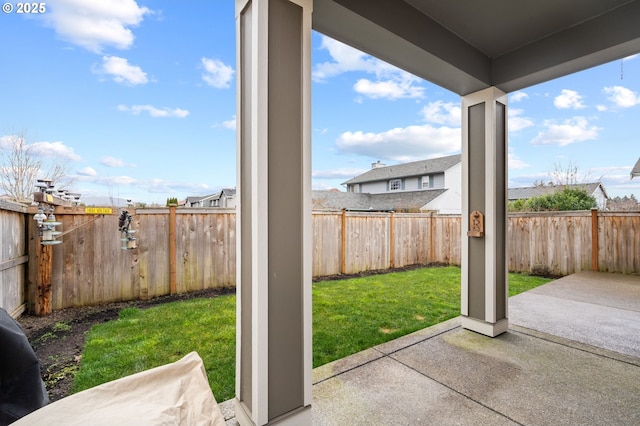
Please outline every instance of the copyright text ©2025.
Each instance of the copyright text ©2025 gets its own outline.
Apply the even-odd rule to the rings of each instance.
[[[47,6],[45,2],[27,2],[23,3],[21,2],[13,4],[8,2],[2,3],[2,11],[6,14],[14,13],[19,14],[43,14],[47,12]]]

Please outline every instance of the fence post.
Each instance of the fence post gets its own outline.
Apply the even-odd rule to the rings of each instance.
[[[594,207],[591,211],[591,215],[592,235],[591,241],[592,263],[591,268],[594,272],[599,270],[598,261],[598,247],[599,243],[598,236],[598,209]]]
[[[342,209],[341,232],[341,274],[346,274],[346,209]]]
[[[435,219],[433,213],[431,213],[429,219],[429,253],[427,263],[435,263],[435,241],[434,237],[435,233]]]
[[[52,279],[53,259],[52,255],[53,247],[50,245],[41,245],[38,236],[36,243],[39,247],[36,251],[36,279],[35,314],[38,316],[43,316],[51,314],[52,310]]]
[[[169,263],[170,285],[170,294],[177,294],[176,265],[176,204],[169,204]]]
[[[389,252],[390,260],[390,268],[394,268],[395,266],[395,241],[394,218],[394,212],[390,212],[390,237],[389,248],[390,254]]]

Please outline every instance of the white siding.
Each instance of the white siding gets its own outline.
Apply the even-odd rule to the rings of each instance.
[[[361,192],[364,193],[383,193],[387,192],[387,182],[385,181],[380,181],[376,182],[372,182],[362,183],[361,186]]]
[[[598,187],[594,193],[592,194],[594,197],[597,203],[598,209],[604,210],[606,208],[606,204],[607,200],[605,195],[601,187]]]
[[[404,190],[409,191],[413,191],[421,189],[420,183],[421,181],[421,177],[409,177],[404,179],[405,183]]]
[[[444,173],[438,173],[440,174],[431,175],[431,180],[432,182],[430,188],[433,189],[443,189],[448,188],[448,182]]]
[[[451,191],[455,192],[461,198],[462,190],[461,180],[462,178],[462,167],[460,162],[445,171],[444,176],[444,181],[442,188],[447,188]]]
[[[422,207],[422,210],[436,211],[441,214],[461,214],[462,187],[461,182],[461,163],[459,163],[446,170],[444,174],[435,175],[433,178],[435,188],[448,188],[448,190],[444,193],[426,205]]]

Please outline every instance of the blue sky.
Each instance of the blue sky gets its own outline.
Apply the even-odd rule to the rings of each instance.
[[[67,162],[74,190],[86,196],[107,196],[164,204],[167,198],[211,194],[223,187],[235,187],[235,35],[234,0],[160,0],[154,1],[48,0],[44,14],[19,14],[14,11],[0,14],[0,145],[12,135],[26,133],[28,143],[47,158]],[[312,153],[314,189],[342,188],[341,183],[370,168],[371,163],[379,160],[389,165],[461,152],[459,96],[315,32],[313,36]],[[527,186],[538,180],[547,180],[551,170],[575,165],[585,180],[602,180],[610,196],[635,194],[640,199],[640,179],[630,180],[629,172],[640,156],[640,54],[514,93],[509,95],[509,186]]]

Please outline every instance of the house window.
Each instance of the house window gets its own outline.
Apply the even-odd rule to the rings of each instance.
[[[426,189],[430,187],[430,177],[428,176],[422,176],[421,184],[421,188]]]
[[[400,179],[393,179],[389,181],[389,191],[397,191],[402,189],[402,180]]]

